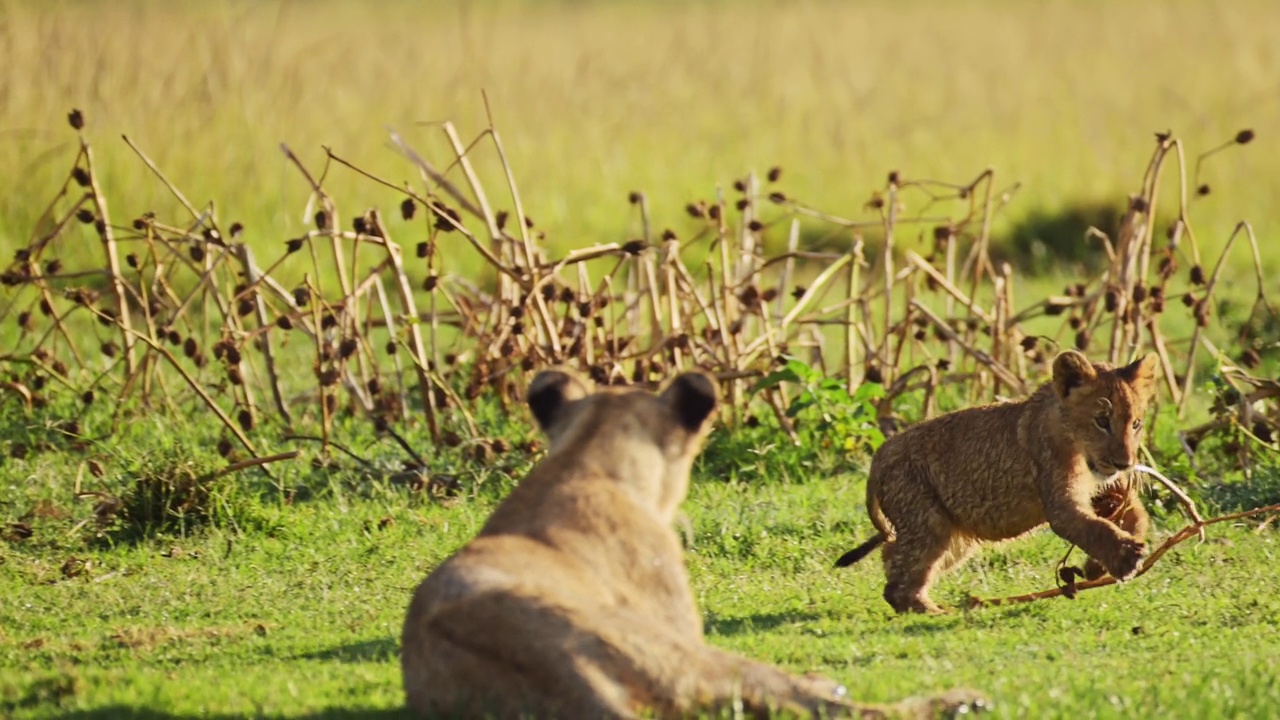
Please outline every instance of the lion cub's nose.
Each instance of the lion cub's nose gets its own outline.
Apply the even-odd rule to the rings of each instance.
[[[1130,469],[1134,466],[1135,462],[1132,460],[1126,458],[1122,459],[1113,460],[1112,463],[1116,471],[1125,471]]]

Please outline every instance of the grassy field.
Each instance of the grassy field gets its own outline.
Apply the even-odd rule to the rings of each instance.
[[[160,484],[213,466],[200,429],[143,421],[113,457],[93,452],[106,470],[100,480],[70,453],[44,453],[7,464],[1,512],[9,519],[28,515],[29,539],[0,541],[0,713],[14,717],[221,717],[252,716],[397,717],[400,706],[398,632],[411,589],[433,566],[470,537],[531,458],[515,450],[503,462],[480,465],[443,452],[432,462],[439,475],[454,474],[461,494],[445,504],[342,462],[317,470],[312,455],[274,467],[274,482],[252,471],[211,484],[209,496],[189,505],[186,532],[172,520],[138,535],[136,478]],[[880,597],[882,577],[875,558],[847,570],[831,570],[831,560],[871,531],[861,506],[862,462],[828,450],[771,446],[763,428],[750,435],[718,433],[696,471],[685,534],[693,582],[711,642],[804,671],[826,672],[846,683],[855,697],[877,701],[962,683],[983,689],[997,699],[996,717],[1250,717],[1280,701],[1280,608],[1273,571],[1277,533],[1252,522],[1213,526],[1207,542],[1178,545],[1149,573],[1129,584],[1082,593],[1078,598],[926,618],[895,618]],[[1049,587],[1064,543],[1045,533],[987,550],[939,586],[938,600],[956,607],[970,594],[991,598]],[[104,530],[95,522],[95,497],[73,499],[73,490],[116,492],[126,506]],[[1241,501],[1214,483],[1192,488],[1206,508],[1238,507]],[[392,467],[399,451],[370,437],[356,448],[380,467]],[[1280,472],[1270,465],[1251,484],[1274,501],[1280,494]],[[1157,540],[1182,522],[1176,510],[1161,511]],[[504,426],[507,438],[524,439],[529,432],[520,424]],[[194,526],[206,510],[208,525]]]
[[[387,146],[389,126],[434,160],[451,156],[436,121],[453,120],[469,141],[488,125],[480,90],[487,92],[524,204],[551,251],[637,237],[641,223],[627,193],[646,191],[656,226],[690,237],[701,227],[683,207],[779,164],[786,195],[851,219],[877,218],[867,201],[889,173],[965,183],[994,166],[999,188],[1021,183],[991,228],[1005,256],[1054,227],[1076,212],[1092,222],[1138,189],[1156,131],[1171,129],[1187,143],[1187,162],[1250,127],[1257,139],[1206,159],[1197,181],[1212,191],[1192,200],[1195,228],[1209,263],[1238,220],[1253,221],[1267,278],[1280,269],[1280,159],[1272,140],[1280,135],[1280,7],[1270,0],[974,0],[735,2],[476,0],[472,2],[97,2],[0,0],[0,255],[6,263],[50,224],[41,214],[65,179],[77,149],[66,112],[80,107],[116,225],[153,210],[164,219],[186,215],[119,136],[131,137],[197,205],[215,201],[222,226],[238,221],[265,263],[281,256],[283,241],[313,227],[307,184],[278,148],[284,141],[317,173],[326,147],[391,180],[419,182],[414,168]],[[260,455],[299,449],[299,458],[219,476],[235,420],[220,427],[175,374],[183,367],[233,415],[243,407],[213,344],[227,321],[191,312],[176,328],[216,359],[196,364],[194,351],[155,372],[154,405],[85,403],[86,388],[105,398],[130,385],[106,348],[121,336],[60,295],[51,300],[87,356],[64,380],[30,349],[40,342],[69,358],[31,286],[0,294],[0,717],[399,717],[399,628],[413,585],[472,534],[538,456],[523,408],[502,409],[486,394],[470,405],[477,428],[450,414],[445,424],[463,440],[433,445],[419,406],[397,428],[435,480],[424,488],[400,471],[414,458],[343,404],[330,431],[360,460],[291,433],[319,433],[316,346],[273,325],[295,426],[276,419],[258,376],[259,423],[249,432]],[[895,618],[882,600],[878,557],[837,573],[830,562],[870,532],[862,502],[867,456],[843,447],[865,422],[835,393],[803,414],[795,445],[760,404],[754,421],[717,432],[697,468],[683,528],[693,582],[711,642],[789,667],[834,675],[859,699],[885,700],[963,683],[990,693],[997,717],[1254,717],[1280,704],[1280,605],[1275,526],[1254,520],[1212,526],[1206,544],[1181,543],[1136,582],[1056,600],[928,618]],[[1185,486],[1208,515],[1280,502],[1280,460],[1235,424],[1208,436],[1189,460],[1174,432],[1227,412],[1220,359],[1203,350],[1184,419],[1163,398],[1151,437],[1155,463]],[[934,597],[947,604],[1049,588],[1065,543],[1047,532],[988,550],[940,585]],[[349,221],[365,207],[380,206],[406,251],[426,235],[397,214],[400,195],[335,165],[323,180]],[[1204,337],[1229,350],[1253,294],[1251,262],[1242,242],[1230,257]],[[1180,370],[1195,320],[1173,293],[1197,293],[1184,248],[1161,327]],[[1049,260],[1039,274],[1018,272],[1015,311],[1090,275]],[[480,284],[461,239],[428,231],[447,261],[410,269],[415,289],[433,269]],[[56,249],[70,271],[97,267],[93,217],[68,226]],[[497,209],[511,206],[492,145],[481,142],[471,154]],[[1250,323],[1263,377],[1275,377],[1278,326],[1273,318]],[[1183,525],[1175,503],[1155,488],[1157,541]],[[391,335],[366,332],[359,350],[376,366],[405,362],[382,351]],[[1054,315],[1022,324],[1069,347],[1075,331]],[[947,348],[932,338],[902,355],[900,368],[934,363]],[[1176,163],[1169,163],[1159,199],[1162,222],[1177,204]],[[930,234],[904,224],[898,248],[926,252]],[[941,385],[941,408],[964,405],[964,384]],[[921,391],[899,397],[894,413],[919,418]],[[278,274],[290,284],[311,268],[302,252]],[[192,283],[202,269],[179,241],[177,256]],[[809,284],[825,260],[800,265],[794,284]],[[786,222],[762,231],[776,255]],[[447,384],[465,394],[465,361]],[[238,294],[229,269],[220,297]],[[842,352],[839,326],[823,329]],[[1274,398],[1254,408],[1275,417]]]

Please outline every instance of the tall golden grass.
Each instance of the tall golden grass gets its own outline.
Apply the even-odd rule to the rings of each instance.
[[[0,252],[23,246],[76,149],[64,132],[65,113],[74,105],[89,116],[105,184],[125,215],[175,211],[171,198],[117,138],[127,132],[197,203],[216,197],[221,217],[244,221],[251,243],[276,243],[303,228],[307,189],[277,148],[285,140],[309,163],[318,163],[325,144],[389,178],[415,180],[411,167],[385,147],[385,125],[439,155],[439,131],[417,123],[450,118],[468,135],[485,125],[481,88],[491,100],[528,213],[559,247],[626,239],[639,231],[624,199],[633,188],[646,191],[656,214],[671,216],[685,203],[747,170],[783,165],[791,191],[822,208],[860,207],[858,189],[877,185],[890,169],[915,177],[969,178],[988,165],[1023,188],[994,231],[1037,207],[1057,208],[1084,200],[1116,200],[1134,189],[1153,131],[1171,128],[1193,147],[1206,147],[1246,126],[1259,132],[1253,151],[1215,158],[1201,178],[1214,192],[1196,201],[1206,247],[1220,245],[1239,218],[1250,218],[1265,238],[1280,220],[1280,154],[1264,150],[1280,133],[1280,6],[1272,0],[1048,0],[1044,2],[917,0],[841,2],[355,2],[266,0],[219,2],[79,2],[6,0],[0,8]],[[351,202],[390,207],[394,195],[337,170],[325,186]],[[491,151],[475,157],[482,173],[500,172]]]

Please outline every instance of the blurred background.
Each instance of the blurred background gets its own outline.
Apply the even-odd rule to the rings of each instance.
[[[119,138],[127,133],[197,205],[214,199],[223,222],[244,222],[249,242],[273,246],[304,228],[308,185],[278,149],[286,142],[314,172],[323,165],[323,146],[394,182],[416,180],[416,172],[386,141],[390,127],[429,157],[448,160],[438,121],[452,120],[468,142],[488,126],[481,91],[486,92],[529,214],[554,249],[629,239],[639,230],[627,193],[647,192],[659,228],[689,221],[682,208],[745,175],[781,165],[787,194],[851,219],[875,217],[863,205],[891,170],[905,177],[965,182],[992,166],[999,186],[1022,184],[993,230],[997,243],[1021,255],[1056,249],[1078,256],[1085,225],[1112,222],[1139,186],[1157,131],[1171,130],[1187,142],[1189,172],[1198,154],[1251,127],[1258,140],[1207,159],[1197,181],[1212,192],[1193,201],[1202,246],[1220,246],[1237,220],[1250,219],[1268,247],[1280,221],[1280,156],[1273,147],[1280,130],[1280,8],[1274,0],[857,0],[744,0],[739,2],[482,0],[468,2],[228,0],[189,2],[6,0],[0,11],[0,251],[23,246],[72,163],[77,143],[64,118],[72,107],[83,109],[113,210],[122,218],[177,210],[169,194]],[[341,168],[332,168],[324,184],[351,212],[374,204],[391,213],[400,197]],[[491,143],[480,143],[473,157],[492,192],[506,189]],[[1280,251],[1270,249],[1264,263],[1276,270]]]

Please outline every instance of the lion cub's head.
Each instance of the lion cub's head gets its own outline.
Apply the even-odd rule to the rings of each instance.
[[[1091,363],[1081,352],[1067,351],[1058,355],[1053,364],[1053,383],[1056,394],[1062,401],[1065,430],[1086,456],[1090,468],[1097,476],[1110,477],[1136,464],[1144,413],[1156,387],[1156,355],[1149,354],[1130,364],[1117,368],[1101,363]]]
[[[584,463],[630,487],[653,504],[660,514],[671,517],[687,492],[691,465],[711,425],[711,418],[717,403],[717,385],[712,377],[698,370],[677,375],[659,394],[636,388],[596,388],[588,381],[565,369],[542,370],[532,379],[526,399],[535,419],[550,441],[547,463],[562,462]]]

